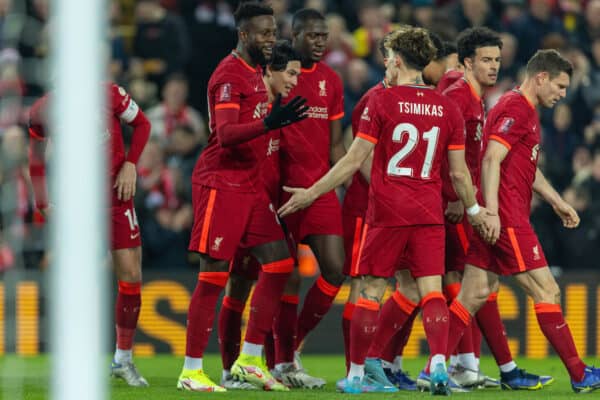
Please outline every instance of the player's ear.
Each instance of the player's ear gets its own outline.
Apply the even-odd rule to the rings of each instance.
[[[538,85],[542,85],[543,84],[549,79],[549,75],[548,72],[544,71],[543,71],[536,74],[536,82]]]
[[[463,62],[466,68],[472,69],[473,65],[473,59],[469,57],[465,57]]]

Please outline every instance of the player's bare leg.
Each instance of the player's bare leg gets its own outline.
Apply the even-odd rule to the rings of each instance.
[[[118,283],[118,292],[115,304],[115,313],[117,342],[111,370],[113,376],[123,379],[131,386],[142,387],[148,386],[146,379],[142,377],[133,363],[132,354],[133,342],[141,305],[141,283],[142,279],[141,262],[141,247],[113,250],[111,254]]]
[[[241,332],[242,314],[254,281],[234,273],[230,273],[225,292],[218,320],[218,331],[219,343],[223,366],[222,376],[220,384],[227,389],[231,389],[250,390],[259,388],[251,384],[234,379],[230,371],[233,364],[239,355],[241,338]]]
[[[280,302],[272,299],[280,299],[282,295],[287,281],[294,267],[294,262],[289,254],[287,243],[283,240],[268,243],[251,248],[251,252],[260,263],[262,271],[259,276],[258,281],[252,296],[249,320],[240,355],[232,367],[231,372],[234,377],[254,384],[266,390],[284,391],[288,388],[275,380],[261,359],[266,336],[271,330],[273,326],[273,321],[280,307]]]

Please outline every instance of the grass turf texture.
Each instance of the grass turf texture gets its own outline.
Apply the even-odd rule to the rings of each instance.
[[[325,378],[329,384],[322,390],[293,390],[287,393],[277,393],[257,391],[229,391],[225,393],[191,393],[176,390],[176,382],[182,366],[183,357],[163,356],[136,359],[136,365],[152,387],[140,389],[128,387],[123,381],[110,379],[110,399],[121,400],[141,399],[146,400],[158,400],[202,398],[215,398],[249,400],[258,399],[317,400],[356,398],[356,395],[344,395],[335,392],[335,382],[343,376],[344,362],[342,356],[307,355],[303,357],[304,366],[313,375]],[[15,356],[0,357],[0,398],[8,400],[28,400],[49,399],[50,360],[47,356],[20,358]],[[582,398],[571,390],[569,378],[557,356],[543,360],[518,359],[519,366],[534,373],[554,376],[556,380],[552,385],[536,392],[514,392],[497,389],[476,390],[470,393],[452,394],[461,398],[494,399],[544,399],[548,398],[557,399]],[[205,357],[204,364],[207,372],[217,383],[221,377],[220,359],[216,354]],[[358,397],[389,399],[393,398],[429,398],[429,393],[401,392],[394,394],[365,394]],[[404,360],[405,367],[414,379],[425,363],[424,358]],[[482,370],[492,377],[497,377],[498,371],[491,357],[485,357],[482,361]],[[106,370],[108,375],[110,363],[107,357]],[[86,399],[85,388],[82,388],[82,399]],[[77,385],[77,377],[73,377],[73,382]],[[587,360],[590,365],[593,360]],[[85,363],[84,356],[81,363]]]

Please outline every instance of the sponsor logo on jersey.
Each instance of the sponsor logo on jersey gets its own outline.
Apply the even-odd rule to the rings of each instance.
[[[306,114],[308,118],[319,119],[327,119],[329,118],[328,113],[328,108],[326,107],[315,106],[311,106],[306,113]]]
[[[537,160],[539,152],[539,144],[537,144],[532,148],[531,157],[531,161],[536,162],[537,162]]]
[[[278,151],[279,149],[280,143],[280,139],[276,139],[270,138],[268,145],[267,152],[267,156],[271,156],[273,153]]]
[[[253,117],[255,119],[262,119],[267,113],[268,107],[268,103],[266,102],[259,102],[256,106],[254,110]]]

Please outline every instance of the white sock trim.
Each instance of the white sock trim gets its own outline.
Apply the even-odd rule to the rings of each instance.
[[[437,365],[438,364],[443,364],[445,369],[446,366],[445,361],[445,355],[443,354],[436,354],[432,356],[430,366],[431,369],[435,368]]]
[[[364,364],[356,364],[351,362],[347,377],[347,379],[351,381],[354,377],[359,377],[361,380],[364,376]]]
[[[198,358],[190,357],[186,356],[184,360],[184,369],[193,370],[202,370],[203,368],[203,360],[202,358]]]
[[[241,353],[246,355],[260,357],[262,356],[263,345],[255,344],[244,341],[242,348]]]
[[[403,368],[403,357],[399,355],[394,358],[392,370],[394,373],[402,370]]]
[[[127,350],[116,348],[114,355],[114,358],[115,362],[120,364],[124,362],[131,362],[132,360],[132,351],[131,349]]]
[[[474,352],[472,352],[468,353],[458,354],[458,363],[464,367],[468,369],[470,369],[474,371],[477,371],[478,367]]]
[[[512,359],[510,362],[504,364],[499,366],[501,372],[506,373],[510,372],[511,371],[518,366],[517,365]]]

